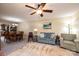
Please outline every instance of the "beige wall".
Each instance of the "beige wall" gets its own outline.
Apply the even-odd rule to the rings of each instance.
[[[38,29],[38,32],[52,32],[59,33],[62,32],[58,30],[60,29],[61,30],[62,25],[61,21],[57,20],[58,19],[52,20],[46,20],[42,19],[44,20],[39,20],[35,22],[33,22],[34,26],[34,28]],[[46,23],[47,23],[50,22],[52,23],[52,29],[43,29],[43,24]]]
[[[31,24],[35,25],[33,27],[33,29],[38,29],[38,33],[41,32],[53,32],[57,34],[64,33],[68,33],[68,22],[70,22],[71,30],[71,34],[77,34],[78,39],[79,37],[79,13],[77,14],[76,14],[73,16],[66,17],[62,18],[55,18],[48,20],[50,19],[45,20],[47,19],[39,20],[38,18],[38,21],[35,21]],[[43,24],[47,22],[51,22],[52,24],[52,29],[43,29]]]
[[[79,23],[79,13],[78,13],[74,16],[72,16],[61,18],[56,18],[48,19],[44,19],[42,18],[37,20],[31,21],[25,21],[19,24],[18,30],[23,31],[24,31],[25,35],[25,39],[27,36],[29,31],[33,31],[34,29],[38,29],[38,33],[43,32],[53,32],[57,34],[64,33],[68,33],[67,29],[66,31],[63,29],[68,28],[68,24],[66,24],[68,20],[69,21],[73,23],[71,26],[73,30],[75,27],[76,31],[75,33],[76,33],[79,39],[79,25],[78,27]],[[52,24],[52,29],[43,29],[43,24],[47,22],[51,22]],[[75,16],[75,19],[76,20],[72,21],[74,18]],[[70,32],[73,33],[74,33],[74,31]],[[41,19],[42,19],[42,20],[41,21]]]
[[[24,31],[24,38],[27,38],[28,32],[32,31],[32,27],[31,22],[27,21],[25,21],[21,23],[18,25],[18,31]]]

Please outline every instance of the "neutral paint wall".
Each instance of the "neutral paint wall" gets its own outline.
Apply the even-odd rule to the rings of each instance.
[[[78,13],[74,16],[69,17],[59,18],[48,19],[44,19],[42,18],[37,20],[31,21],[25,21],[19,24],[18,29],[18,30],[23,31],[24,31],[25,39],[27,37],[28,33],[29,32],[35,30],[33,29],[38,29],[38,34],[41,32],[53,32],[57,34],[64,33],[68,33],[64,31],[64,28],[67,28],[67,24],[65,24],[67,20],[68,21],[72,21],[74,17],[76,17],[75,21],[72,23],[74,23],[73,28],[74,26],[77,30],[76,35],[77,33],[78,39],[79,37],[79,25],[78,27],[79,23],[79,13]],[[52,24],[52,29],[43,29],[43,24],[47,22],[51,22]]]
[[[62,26],[63,26],[61,21],[57,19],[52,20],[52,19],[49,21],[50,20],[46,20],[42,19],[44,20],[40,20],[33,23],[34,24],[34,28],[38,29],[38,33],[43,32],[52,32],[57,33],[61,33],[62,29],[61,30]],[[48,23],[46,22],[51,22],[52,24],[52,29],[43,29],[43,24],[46,23]]]
[[[48,19],[46,20],[46,19],[40,20],[38,19],[39,20],[32,23],[34,26],[33,27],[34,29],[38,29],[38,35],[40,32],[53,32],[57,34],[60,34],[60,33],[68,33],[68,31],[66,29],[68,29],[68,24],[66,23],[71,22],[71,29],[72,31],[71,32],[72,34],[77,34],[77,37],[79,38],[79,14],[77,16],[75,15],[75,16],[64,17],[64,18],[55,18],[55,19],[52,19],[50,20]],[[52,29],[43,29],[43,24],[47,22],[51,22],[52,23]],[[74,18],[75,17],[75,18]],[[74,19],[75,19],[75,20]]]
[[[79,12],[77,12],[76,17],[77,17],[76,21],[76,25],[77,29],[78,38],[79,40]]]
[[[27,21],[24,21],[18,25],[18,31],[24,31],[24,37],[26,40],[28,33],[28,32],[32,31],[32,27],[31,22]]]

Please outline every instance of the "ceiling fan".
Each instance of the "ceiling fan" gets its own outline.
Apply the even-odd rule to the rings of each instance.
[[[24,6],[26,7],[28,7],[35,10],[29,15],[32,15],[36,13],[40,15],[42,18],[43,16],[43,12],[45,12],[52,13],[53,11],[54,10],[50,10],[44,9],[44,6],[47,4],[45,3],[40,3],[42,4],[38,4],[37,8],[27,5]]]

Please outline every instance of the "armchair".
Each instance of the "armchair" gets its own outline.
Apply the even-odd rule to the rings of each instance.
[[[77,38],[76,35],[77,34],[61,34],[61,37],[64,39],[60,39],[60,46],[67,49],[74,51],[79,52],[79,40],[77,39],[75,38]]]

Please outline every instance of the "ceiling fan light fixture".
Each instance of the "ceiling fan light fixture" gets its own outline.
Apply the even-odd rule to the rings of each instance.
[[[37,10],[36,13],[38,14],[42,14],[42,10]]]
[[[46,4],[47,3],[40,3],[42,4],[38,4],[37,7],[37,8],[27,5],[24,6],[32,9],[34,9],[34,13],[33,11],[30,15],[36,14],[41,16],[42,18],[43,16],[43,12],[52,13],[53,10],[45,9],[44,8]]]

